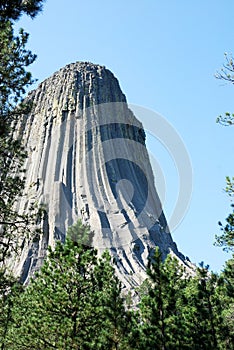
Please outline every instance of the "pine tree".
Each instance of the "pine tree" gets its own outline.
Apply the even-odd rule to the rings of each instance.
[[[216,240],[215,245],[223,248],[224,251],[230,251],[234,252],[234,211],[231,213],[230,213],[226,219],[226,223],[225,227],[220,221],[219,223],[220,229],[221,227],[222,234],[218,236],[218,235],[215,236]],[[232,205],[232,209],[234,207],[233,203]]]
[[[109,350],[116,349],[135,349],[130,347],[130,334],[131,314],[125,311],[123,299],[121,295],[121,286],[114,272],[109,254],[105,253],[102,257],[98,259],[96,250],[83,244],[68,238],[64,245],[58,241],[55,250],[49,249],[48,257],[37,277],[30,283],[13,308],[13,321],[7,335],[7,349],[35,349],[39,350],[46,349],[78,349],[82,350],[91,349]],[[88,232],[84,227],[83,231]],[[80,231],[77,236],[81,236]]]
[[[14,20],[18,19],[23,12],[33,17],[41,9],[35,4],[43,1],[31,1],[2,0],[0,3],[0,343],[1,349],[5,349],[5,339],[11,319],[11,312],[13,300],[19,285],[17,281],[8,270],[6,263],[12,253],[17,253],[18,244],[22,237],[28,232],[30,219],[29,215],[20,214],[15,207],[16,201],[21,194],[24,186],[23,171],[23,164],[25,160],[26,153],[20,139],[13,138],[14,129],[14,125],[21,114],[30,110],[30,105],[22,102],[25,90],[33,81],[31,75],[26,68],[35,60],[35,56],[26,47],[28,39],[28,34],[21,29],[16,36],[14,32]]]
[[[123,350],[137,349],[138,337],[137,328],[135,322],[136,321],[134,312],[126,309],[124,298],[122,294],[122,287],[121,283],[115,274],[115,270],[111,262],[111,258],[107,250],[103,255],[95,270],[96,275],[99,285],[98,302],[100,306],[101,310],[100,314],[102,326],[100,330],[100,349]],[[96,349],[99,349],[98,345],[96,343]]]
[[[44,0],[1,0],[0,5],[0,20],[18,20],[22,14],[24,14],[28,15],[32,18],[34,18],[42,9],[42,7]]]
[[[24,13],[33,17],[41,10],[43,0],[2,0],[0,3],[0,265],[4,264],[6,260],[13,251],[17,249],[17,244],[20,239],[20,232],[25,234],[29,224],[29,216],[19,214],[14,205],[21,194],[24,187],[23,166],[25,160],[26,154],[20,138],[13,137],[15,124],[22,113],[27,113],[31,107],[30,103],[23,103],[23,98],[27,87],[33,83],[31,73],[27,71],[27,67],[33,63],[36,57],[31,51],[26,48],[29,35],[22,28],[16,36],[14,30],[14,20],[16,20]]]
[[[6,338],[8,331],[10,325],[12,321],[12,307],[15,299],[22,291],[22,286],[14,276],[7,274],[5,270],[1,269],[0,272],[0,282],[1,280],[0,287],[0,349],[3,350],[7,349],[6,344]]]
[[[184,310],[184,316],[188,323],[191,324],[190,333],[192,339],[193,349],[221,349],[225,338],[227,334],[227,328],[224,323],[223,316],[222,293],[222,281],[217,274],[208,271],[208,267],[202,263],[197,269],[196,275],[190,279],[189,283],[186,289],[187,302],[187,306]]]
[[[140,326],[142,338],[142,349],[158,349],[162,350],[171,349],[189,349],[186,345],[186,326],[183,321],[181,310],[181,303],[182,293],[186,282],[183,269],[179,264],[177,260],[168,255],[164,263],[162,261],[161,254],[158,247],[152,260],[150,260],[147,272],[149,276],[150,284],[148,288],[148,293],[143,296],[140,304],[141,326]]]
[[[220,278],[223,279],[222,299],[223,309],[222,315],[223,315],[224,322],[227,328],[226,336],[224,342],[224,346],[222,347],[229,349],[233,349],[234,347],[234,291],[234,258],[228,260],[225,264],[224,270],[221,274]]]

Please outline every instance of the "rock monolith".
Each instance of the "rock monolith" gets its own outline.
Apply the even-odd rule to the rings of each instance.
[[[64,241],[67,229],[79,219],[88,224],[95,233],[93,243],[100,253],[107,248],[116,260],[117,273],[126,285],[133,286],[143,282],[148,258],[155,246],[159,246],[164,256],[171,253],[183,259],[171,237],[154,182],[154,177],[145,143],[145,134],[143,126],[128,107],[125,96],[121,91],[118,81],[110,71],[102,66],[85,62],[77,62],[66,66],[41,83],[36,90],[29,93],[27,99],[34,103],[30,115],[24,115],[18,124],[17,131],[23,139],[28,152],[28,158],[26,164],[26,182],[24,194],[19,202],[19,209],[28,212],[32,204],[43,208],[43,215],[39,223],[42,232],[31,239],[25,239],[22,244],[22,252],[15,268],[16,272],[20,274],[24,283],[42,265],[48,246],[54,247],[56,240]]]

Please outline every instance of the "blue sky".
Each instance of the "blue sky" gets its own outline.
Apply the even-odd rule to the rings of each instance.
[[[219,248],[213,246],[214,235],[219,233],[217,221],[223,221],[230,211],[230,202],[224,191],[226,175],[234,175],[233,157],[234,135],[234,127],[222,127],[215,122],[217,116],[227,111],[234,111],[233,95],[234,87],[215,79],[214,75],[224,61],[224,52],[234,52],[234,34],[233,23],[234,3],[230,0],[219,1],[199,0],[192,2],[185,0],[147,0],[143,1],[121,0],[113,2],[105,0],[47,0],[44,6],[44,11],[33,21],[24,17],[17,23],[30,33],[29,48],[39,56],[31,68],[33,75],[41,81],[66,64],[77,61],[88,61],[104,65],[113,72],[118,79],[129,103],[143,106],[159,113],[170,122],[180,135],[189,153],[193,169],[193,192],[189,209],[181,224],[172,234],[180,250],[194,262],[205,261],[214,270],[220,270],[228,255]],[[164,204],[166,216],[170,217],[175,203],[178,183],[173,162],[163,148],[149,135],[147,143],[149,149],[160,163],[166,183],[166,200]]]

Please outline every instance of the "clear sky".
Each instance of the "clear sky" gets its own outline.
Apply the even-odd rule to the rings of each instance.
[[[229,256],[219,248],[213,246],[214,235],[219,233],[218,220],[224,221],[231,209],[229,200],[224,191],[226,175],[234,176],[233,154],[234,144],[234,127],[221,127],[215,122],[217,116],[227,111],[234,112],[234,87],[214,78],[215,72],[220,69],[224,60],[224,52],[234,53],[234,33],[233,24],[234,2],[230,0],[199,0],[195,1],[181,0],[120,0],[116,1],[104,0],[47,0],[44,6],[44,11],[33,21],[28,18],[23,18],[17,23],[30,33],[29,48],[39,56],[31,68],[33,75],[41,81],[66,64],[77,61],[88,61],[104,65],[113,72],[118,79],[129,103],[143,106],[159,113],[171,123],[183,140],[191,159],[193,171],[193,193],[189,208],[181,224],[172,234],[173,238],[177,243],[179,250],[196,263],[204,261],[215,271],[220,270],[224,262]],[[148,136],[147,146],[160,164],[166,183],[166,200],[164,204],[165,213],[169,220],[175,204],[178,184],[174,165],[167,153],[152,137]]]

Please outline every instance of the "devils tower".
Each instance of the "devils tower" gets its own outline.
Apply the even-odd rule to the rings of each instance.
[[[118,274],[129,286],[142,282],[148,257],[155,246],[159,246],[164,256],[170,252],[183,259],[172,239],[154,183],[154,177],[145,143],[145,134],[143,126],[128,107],[125,96],[121,91],[118,81],[111,72],[102,66],[85,62],[78,62],[67,65],[40,84],[37,89],[29,93],[27,100],[33,102],[33,108],[29,115],[24,115],[18,124],[18,132],[24,141],[27,151],[25,195],[19,201],[19,209],[28,212],[32,203],[44,207],[44,214],[39,224],[42,232],[32,239],[24,240],[20,257],[15,269],[22,277],[22,281],[27,281],[28,277],[42,265],[48,246],[54,247],[56,240],[64,241],[67,229],[79,219],[88,224],[95,233],[92,245],[101,252],[107,248],[115,258]]]

